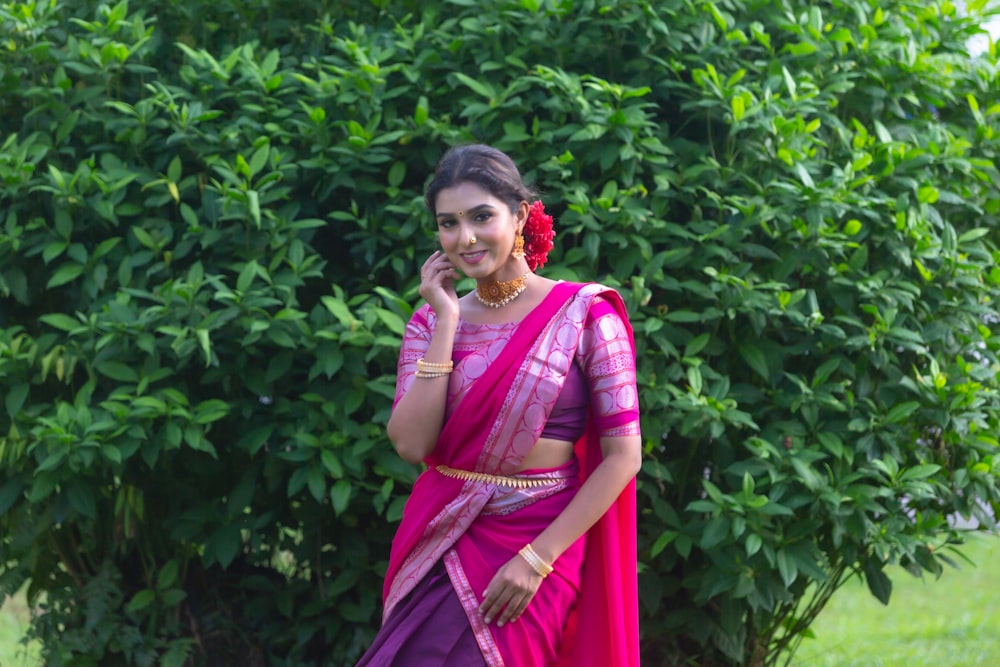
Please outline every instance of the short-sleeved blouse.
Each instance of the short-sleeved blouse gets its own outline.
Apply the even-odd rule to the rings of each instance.
[[[597,298],[590,308],[574,357],[575,366],[582,372],[587,400],[583,405],[573,395],[573,383],[568,381],[553,409],[553,415],[564,422],[585,421],[588,406],[600,435],[607,436],[639,434],[639,420],[635,357],[625,324],[609,303]],[[519,323],[481,324],[459,320],[453,346],[454,371],[449,379],[449,397],[446,417],[473,382],[498,355]],[[407,326],[399,358],[394,406],[415,382],[416,362],[426,353],[436,321],[434,311],[427,304],[416,311]],[[565,410],[583,411],[577,415],[566,415]]]

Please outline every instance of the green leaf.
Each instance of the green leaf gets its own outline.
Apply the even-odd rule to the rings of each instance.
[[[330,496],[335,515],[339,517],[348,507],[352,491],[352,486],[349,480],[342,479],[335,482],[331,487]]]
[[[195,645],[195,640],[181,639],[171,641],[166,650],[159,659],[159,667],[183,667],[187,664],[191,648]],[[168,607],[176,606],[167,604]]]
[[[132,231],[141,245],[153,250],[157,250],[157,246],[156,242],[153,238],[147,231],[140,227],[136,226],[132,227]]]
[[[731,526],[728,518],[720,516],[709,520],[702,534],[700,544],[702,549],[709,550],[721,544],[729,535]]]
[[[210,333],[205,329],[199,328],[195,330],[196,337],[205,359],[205,366],[207,367],[211,365],[212,357],[212,347]]]
[[[308,488],[310,493],[318,502],[322,502],[326,491],[326,480],[322,469],[314,466],[309,466],[306,478]]]
[[[262,220],[261,216],[261,212],[258,192],[255,190],[249,190],[247,193],[248,209],[251,220],[256,228],[260,229]]]
[[[752,556],[758,552],[762,546],[763,541],[760,535],[755,533],[751,533],[747,535],[745,542],[745,550],[748,557]]]
[[[147,588],[139,591],[134,595],[125,608],[126,612],[133,614],[143,610],[150,606],[156,600],[156,595],[154,591]]]
[[[789,70],[784,66],[782,66],[782,74],[792,100],[797,100],[797,85]]]
[[[182,164],[179,156],[174,156],[169,163],[166,176],[169,181],[175,183],[175,184],[180,182],[182,175]]]
[[[691,340],[685,347],[684,354],[685,357],[693,357],[703,350],[711,339],[711,334],[708,333],[704,333]]]
[[[406,323],[400,316],[393,312],[382,308],[376,308],[375,311],[381,321],[394,333],[400,336],[404,335]]]
[[[134,383],[139,379],[138,375],[133,367],[119,362],[111,361],[105,361],[95,366],[96,370],[103,375],[119,382]]]
[[[779,574],[785,586],[791,586],[797,577],[798,573],[794,559],[786,550],[782,549],[777,551],[775,559]]]
[[[650,552],[650,556],[655,557],[661,553],[666,547],[677,538],[678,534],[676,531],[668,530],[661,533],[661,534],[651,548]]]
[[[703,386],[703,382],[700,368],[696,366],[688,366],[686,373],[689,387],[692,393],[697,396],[701,394]]]
[[[40,503],[50,496],[55,489],[59,478],[51,472],[39,474],[37,471],[29,492],[28,499],[30,503],[35,504]]]
[[[230,407],[227,402],[217,399],[210,399],[200,403],[196,406],[194,419],[196,423],[203,424],[208,424],[219,420],[229,414]]]
[[[815,184],[810,174],[803,164],[798,162],[793,165],[793,169],[795,170],[803,184],[804,185],[809,188],[815,188]]]
[[[398,161],[393,164],[388,173],[387,180],[388,184],[392,187],[399,187],[405,178],[406,170],[406,162]]]
[[[97,503],[93,487],[78,477],[68,482],[65,486],[67,494],[67,498],[74,509],[82,515],[92,520],[97,518]]]
[[[66,241],[55,241],[46,245],[42,253],[43,261],[47,264],[62,254],[68,249],[69,245]]]
[[[865,580],[872,595],[884,605],[888,605],[889,603],[892,591],[892,582],[885,573],[881,565],[872,558],[865,558],[864,565]]]
[[[270,145],[265,143],[253,153],[249,162],[250,177],[253,177],[261,171],[267,164],[270,153]]]
[[[338,320],[344,327],[351,327],[355,321],[347,305],[342,300],[329,296],[324,296],[321,300],[324,305]]]
[[[489,100],[493,98],[494,94],[492,90],[487,85],[482,83],[478,80],[467,75],[461,72],[454,72],[453,76],[465,85],[481,96]]]
[[[679,323],[690,323],[702,321],[703,315],[699,313],[687,310],[668,311],[663,318],[669,321]]]
[[[274,425],[268,425],[248,430],[242,434],[238,441],[238,447],[252,456],[258,452],[267,442],[274,432]]]
[[[24,483],[20,478],[14,477],[8,477],[0,486],[0,516],[5,515],[18,499],[22,498],[25,488]]]
[[[990,229],[986,228],[975,228],[962,233],[958,238],[958,244],[960,245],[977,240],[986,236],[990,233]]]
[[[156,586],[157,590],[162,591],[166,590],[174,586],[178,582],[179,566],[177,559],[171,559],[161,567],[157,577],[157,582]]]
[[[321,460],[324,466],[331,476],[335,478],[342,478],[344,475],[344,471],[343,467],[335,453],[327,449],[321,450]]]
[[[5,398],[5,404],[9,417],[14,420],[22,408],[29,394],[30,387],[30,383],[19,383],[10,387]]]
[[[175,588],[165,590],[160,593],[163,604],[166,608],[174,608],[187,598],[187,593],[183,590]]]
[[[768,382],[770,381],[770,372],[766,357],[762,351],[754,345],[749,343],[745,343],[738,346],[738,352],[740,356],[755,373]]]
[[[924,464],[905,469],[900,477],[900,481],[908,481],[925,479],[934,476],[942,469],[940,465],[934,464]]]
[[[257,270],[258,266],[256,261],[251,261],[246,263],[240,272],[237,279],[237,290],[242,293],[245,293],[249,288],[257,274]]]
[[[915,401],[910,401],[895,405],[887,412],[885,419],[886,423],[900,423],[906,419],[921,407],[919,402]]]
[[[211,554],[223,569],[227,568],[233,561],[242,548],[242,539],[239,526],[230,523],[222,525],[209,536],[206,547],[210,547]]]
[[[429,108],[427,96],[419,96],[414,113],[414,122],[417,127],[422,127],[427,121],[429,117]]]
[[[52,276],[47,283],[46,288],[49,289],[63,285],[74,280],[82,274],[85,267],[82,265],[74,263],[64,263],[59,268]]]

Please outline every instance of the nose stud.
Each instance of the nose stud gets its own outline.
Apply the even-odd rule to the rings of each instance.
[[[472,236],[469,241],[470,245],[475,245],[477,242],[477,240],[475,236]]]

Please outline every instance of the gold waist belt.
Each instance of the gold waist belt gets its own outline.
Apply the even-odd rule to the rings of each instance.
[[[533,479],[529,478],[505,476],[455,469],[445,465],[439,465],[435,467],[439,473],[445,476],[462,480],[519,488],[531,488],[559,482],[569,477],[561,477],[539,478]]]

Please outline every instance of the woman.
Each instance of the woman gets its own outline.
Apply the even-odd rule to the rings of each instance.
[[[429,465],[415,483],[393,545],[384,591],[384,626],[359,665],[545,667],[555,665],[618,667],[638,664],[634,478],[641,460],[633,342],[624,307],[617,293],[599,285],[556,282],[533,274],[551,247],[551,222],[507,155],[486,145],[451,148],[441,159],[426,193],[426,202],[436,220],[441,248],[423,263],[419,293],[427,302],[409,322],[400,355],[395,403],[387,432],[402,459]],[[476,290],[459,298],[453,286],[460,272],[476,280]]]

